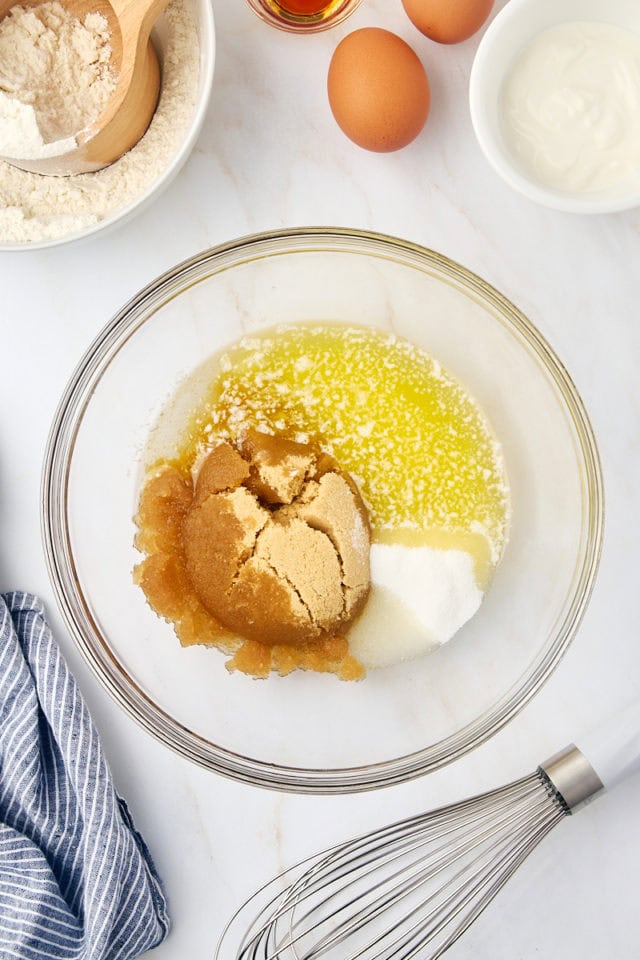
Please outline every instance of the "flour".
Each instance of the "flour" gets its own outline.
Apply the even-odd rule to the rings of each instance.
[[[75,136],[95,122],[115,90],[116,76],[111,64],[111,35],[106,18],[99,13],[88,13],[82,22],[58,2],[46,2],[34,8],[15,6],[0,22],[0,155],[28,159],[58,155],[76,147]]]
[[[49,143],[44,141],[33,106],[8,95],[0,89],[0,156],[32,160],[61,155],[75,149],[77,145],[74,137],[59,139]]]
[[[140,195],[147,192],[164,172],[181,143],[193,116],[199,82],[199,44],[196,26],[189,0],[172,0],[164,15],[167,39],[164,55],[160,101],[148,131],[138,144],[112,165],[96,172],[62,178],[32,174],[0,161],[0,243],[27,243],[59,238],[80,231],[110,216],[134,202]]]

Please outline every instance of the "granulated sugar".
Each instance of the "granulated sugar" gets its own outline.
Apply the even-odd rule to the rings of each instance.
[[[349,635],[351,653],[367,668],[383,667],[419,657],[450,640],[477,611],[484,597],[474,574],[474,561],[469,553],[459,550],[440,550],[427,547],[407,547],[397,544],[373,543],[371,547],[371,592],[366,608]]]
[[[148,131],[139,143],[114,164],[97,172],[62,178],[32,174],[0,161],[0,243],[27,243],[59,238],[91,226],[130,204],[150,188],[167,167],[183,139],[193,115],[199,81],[199,44],[195,21],[189,0],[173,0],[165,12],[167,35],[160,102]]]
[[[27,159],[64,153],[75,147],[74,137],[94,122],[107,104],[116,86],[116,75],[111,64],[111,35],[107,19],[99,13],[88,13],[82,21],[55,0],[35,7],[14,6],[0,22],[0,155]]]

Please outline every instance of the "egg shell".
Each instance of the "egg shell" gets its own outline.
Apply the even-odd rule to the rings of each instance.
[[[331,61],[328,74],[327,87],[330,106],[336,121],[347,137],[363,148],[376,152],[387,152],[399,149],[414,140],[423,128],[428,116],[430,104],[430,89],[426,71],[413,49],[397,35],[380,28],[362,28],[349,34],[338,44]]]
[[[419,31],[431,39],[440,43],[449,44],[461,42],[469,38],[481,27],[488,17],[493,6],[493,0],[402,0],[403,6],[408,16]]]

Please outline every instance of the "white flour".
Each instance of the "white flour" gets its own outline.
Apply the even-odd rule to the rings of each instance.
[[[93,123],[106,105],[115,88],[116,77],[111,65],[111,35],[106,18],[98,13],[87,14],[82,22],[57,2],[46,2],[34,8],[15,6],[0,22],[0,155],[29,159],[63,153],[75,147],[75,135]]]
[[[189,0],[172,0],[164,15],[166,25],[167,41],[164,56],[160,102],[148,131],[139,143],[117,162],[98,172],[62,178],[32,174],[0,161],[0,243],[27,243],[57,238],[76,232],[110,216],[148,190],[165,170],[181,142],[193,116],[199,80],[199,46],[196,26]]]
[[[0,156],[19,158],[27,160],[58,156],[73,150],[77,146],[75,137],[60,139],[48,143],[44,141],[33,106],[8,95],[0,89]]]

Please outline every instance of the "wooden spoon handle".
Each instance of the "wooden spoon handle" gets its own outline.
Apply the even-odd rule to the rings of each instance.
[[[110,0],[112,6],[120,25],[123,49],[126,49],[129,44],[133,44],[137,37],[137,45],[139,49],[143,49],[145,45],[155,21],[168,5],[169,0]]]

